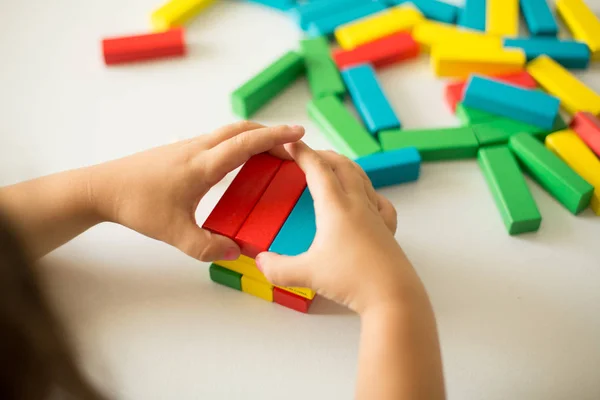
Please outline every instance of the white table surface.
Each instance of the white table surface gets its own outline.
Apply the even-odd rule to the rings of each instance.
[[[44,272],[54,299],[90,374],[118,399],[351,399],[355,380],[359,321],[355,315],[323,299],[316,300],[310,315],[303,315],[209,282],[207,265],[191,260],[172,248],[114,225],[101,225],[47,257]],[[434,304],[440,331],[449,399],[600,399],[600,219],[589,210],[575,218],[535,184],[530,185],[544,218],[539,233],[508,237],[475,160],[424,164],[419,182],[383,190],[398,208],[399,230],[397,236],[425,283]],[[157,0],[60,1],[1,1],[2,31],[0,42],[0,184],[7,184],[49,173],[104,161],[158,145],[204,133],[234,120],[227,98],[233,89],[284,51],[296,47],[300,34],[284,15],[247,3],[224,2],[203,13],[188,30],[192,53],[184,59],[107,69],[101,61],[99,46],[101,37],[145,31],[150,11],[161,2]],[[379,74],[405,128],[443,127],[459,124],[442,101],[443,82],[432,77],[426,57],[387,69]],[[308,143],[317,148],[330,147],[304,112],[310,94],[303,79],[258,114],[255,119],[268,124],[290,123],[306,125]],[[202,221],[231,180],[230,176],[201,203],[198,220]],[[580,76],[600,92],[599,64]]]

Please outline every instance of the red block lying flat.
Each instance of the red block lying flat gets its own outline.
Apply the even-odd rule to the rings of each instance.
[[[600,119],[589,112],[577,112],[575,115],[570,127],[574,130],[577,134],[598,157],[600,157]]]
[[[242,254],[254,259],[260,252],[267,251],[271,244],[292,210],[306,186],[305,175],[294,161],[284,161],[280,168],[264,193],[242,226],[235,238],[236,243],[240,246]]]
[[[186,52],[186,46],[183,28],[178,28],[163,32],[123,37],[103,39],[102,43],[104,59],[106,65],[111,65],[155,59],[168,57],[183,56]]]
[[[522,72],[492,76],[493,79],[526,88],[533,89],[537,87],[536,81],[532,78],[530,74],[525,71]],[[462,102],[465,90],[468,80],[461,81],[450,83],[446,86],[445,95],[446,100],[453,112],[454,112],[458,103]]]
[[[419,45],[408,32],[400,32],[363,45],[347,51],[341,50],[333,52],[332,56],[339,69],[345,68],[362,63],[370,63],[375,67],[381,67],[407,59],[417,57],[420,49]]]
[[[204,223],[203,228],[215,233],[234,239],[244,223],[264,193],[282,165],[283,161],[266,153],[263,153],[252,157],[246,162]]]
[[[277,287],[274,287],[273,292],[273,301],[276,303],[286,307],[303,313],[307,313],[311,305],[313,300],[302,297],[287,291],[281,289]]]

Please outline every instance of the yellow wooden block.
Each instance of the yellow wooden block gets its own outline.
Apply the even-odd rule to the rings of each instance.
[[[600,60],[600,20],[590,9],[583,0],[556,0],[556,6],[558,14],[570,30],[575,39],[586,43],[590,49],[593,59]]]
[[[567,70],[552,59],[546,56],[541,56],[527,64],[527,70],[532,77],[537,81],[540,86],[550,94],[560,99],[562,105],[569,113],[573,114],[580,111],[588,111],[595,115],[600,114],[600,96],[588,87]]]
[[[241,281],[242,291],[270,302],[273,302],[273,286],[267,283],[261,282],[258,281],[246,276],[242,276]]]
[[[516,37],[519,33],[519,0],[486,0],[486,32],[490,34],[506,37]]]
[[[526,56],[520,49],[501,49],[477,47],[464,47],[446,44],[440,44],[433,46],[431,54],[431,61],[433,68],[435,74],[440,77],[446,77],[467,78],[472,74],[482,74],[486,75],[518,72],[522,70],[526,61]]]
[[[375,40],[398,32],[411,30],[415,25],[424,20],[424,18],[420,11],[415,8],[410,4],[397,6],[351,23],[341,26],[335,30],[335,36],[337,41],[343,49],[349,50],[361,45]]]
[[[598,215],[600,215],[600,161],[575,132],[571,130],[565,130],[548,135],[545,142],[547,147],[567,164],[579,175],[594,187],[595,189],[591,202],[591,209]]]
[[[458,47],[478,47],[501,48],[503,47],[502,39],[496,36],[486,34],[479,31],[461,28],[454,25],[426,20],[416,25],[413,31],[413,38],[420,44],[422,51],[429,51],[434,45],[441,44],[449,44]]]
[[[167,30],[171,28],[181,26],[194,17],[205,8],[212,4],[216,0],[172,0],[167,3],[152,13],[151,19],[152,25],[155,31],[160,31]]]

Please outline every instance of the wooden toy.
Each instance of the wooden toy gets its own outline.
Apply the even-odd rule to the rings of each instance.
[[[543,89],[552,95],[560,99],[562,105],[569,113],[573,114],[582,111],[588,111],[595,115],[600,114],[600,96],[569,72],[549,57],[545,56],[540,56],[528,64],[527,70]]]
[[[407,147],[396,150],[377,153],[357,159],[356,162],[365,172],[371,181],[374,188],[378,188],[395,185],[418,180],[420,172],[421,157],[418,151],[415,147]]]
[[[541,224],[541,215],[517,162],[507,146],[494,146],[480,149],[478,153],[478,161],[504,223],[510,235],[515,235],[523,233],[537,231]]]
[[[161,31],[176,27],[182,26],[210,5],[214,3],[215,0],[171,0],[153,12],[151,16],[151,22],[155,31]]]
[[[559,40],[555,38],[518,38],[514,39],[508,38],[504,40],[504,48],[520,48],[525,52],[528,62],[542,55],[546,55],[554,60],[566,68],[579,69],[584,69],[588,67],[590,60],[590,52],[588,46],[582,42],[567,40]]]
[[[282,305],[286,307],[303,313],[307,313],[312,303],[313,299],[308,299],[298,296],[294,294],[280,289],[276,287],[273,290],[273,301],[278,304]]]
[[[265,153],[251,157],[243,166],[204,223],[202,227],[212,232],[234,239],[245,221],[266,190],[282,164],[282,160]]]
[[[267,301],[273,302],[273,287],[271,284],[260,282],[246,276],[242,276],[241,283],[242,291],[249,294]]]
[[[211,280],[222,285],[241,291],[242,289],[241,278],[242,280],[242,274],[232,271],[222,267],[215,264],[211,264],[209,268],[209,273]]]
[[[409,2],[419,9],[423,16],[428,19],[452,24],[456,22],[459,8],[453,5],[437,0],[388,0],[389,5],[402,5]]]
[[[287,11],[292,9],[296,5],[295,0],[246,0],[248,1],[265,6],[271,8],[281,11]]]
[[[556,3],[557,12],[569,29],[575,39],[586,43],[590,49],[592,55],[592,59],[596,60],[600,60],[600,20],[586,4],[583,0],[557,0]]]
[[[291,10],[290,11],[290,15],[298,24],[302,30],[308,30],[310,22],[317,20],[339,13],[351,8],[369,3],[372,0],[328,0],[326,1],[316,1],[300,4]]]
[[[320,99],[314,99],[309,103],[307,108],[309,116],[320,127],[321,131],[339,152],[352,159],[378,152],[381,149],[378,143],[354,116],[347,110],[342,102],[337,98],[333,96],[328,96]]]
[[[592,196],[590,205],[593,211],[600,216],[600,161],[575,132],[571,130],[565,130],[548,135],[545,142],[547,148],[548,148],[568,165],[580,176],[595,188],[594,193]]]
[[[312,36],[323,36],[332,35],[338,27],[351,22],[385,10],[387,6],[377,1],[374,2],[368,2],[357,7],[347,8],[342,11],[311,21],[309,24],[307,32]]]
[[[520,0],[520,4],[521,10],[528,27],[529,33],[533,36],[550,36],[555,37],[558,33],[558,27],[557,22],[548,4],[547,0]]]
[[[380,85],[374,70],[369,64],[362,64],[347,69],[342,72],[343,79],[353,100],[355,106],[371,134],[376,135],[380,130],[400,128],[401,124],[396,115]]]
[[[430,21],[424,21],[415,26],[412,33],[414,38],[421,46],[423,50],[430,51],[433,46],[443,44],[457,48],[471,48],[473,47],[482,48],[502,49],[502,40],[498,37],[473,30],[463,29],[453,25]]]
[[[398,32],[411,30],[415,25],[423,20],[423,14],[411,5],[404,5],[391,8],[387,10],[345,25],[338,27],[335,31],[335,36],[337,41],[343,49],[348,50],[353,49],[364,44]]]
[[[412,36],[408,33],[404,32],[400,32],[357,47],[351,50],[337,50],[332,53],[333,58],[339,69],[346,68],[355,65],[365,63],[369,63],[375,67],[380,68],[391,64],[409,59],[416,58],[419,54],[419,44],[415,42]]]
[[[599,158],[600,156],[600,119],[588,112],[578,112],[574,117],[571,123],[570,127],[588,146]]]
[[[509,140],[509,146],[511,150],[517,157],[524,168],[539,184],[571,212],[577,214],[589,206],[594,188],[576,173],[571,168],[536,139],[527,133],[513,135]]]
[[[106,65],[113,65],[163,58],[182,56],[186,54],[185,32],[181,27],[164,32],[147,34],[122,37],[107,38],[102,41],[103,56]]]
[[[393,130],[383,131],[378,135],[384,152],[408,147],[415,147],[419,152],[423,161],[433,161],[455,159],[472,158],[476,157],[479,144],[472,129],[467,127],[462,127],[458,128],[429,129],[425,130]]]
[[[458,20],[459,25],[463,27],[481,31],[486,31],[486,0],[465,0],[465,4],[461,14]]]
[[[311,39],[301,40],[300,45],[305,64],[307,76],[311,92],[313,98],[318,98],[330,95],[334,95],[341,98],[347,92],[339,72],[334,63],[330,55],[329,46],[327,39],[323,37],[318,37]]]
[[[566,128],[566,123],[559,115],[552,129],[548,130],[532,125],[506,118],[496,118],[472,125],[471,126],[479,142],[480,146],[486,146],[502,144],[506,144],[511,136],[520,133],[528,133],[543,141],[545,137],[549,134]]]
[[[316,220],[314,206],[314,201],[307,187],[303,192],[298,201],[271,245],[269,251],[283,255],[290,256],[296,256],[308,251],[314,239],[316,232]]]
[[[518,87],[478,76],[473,76],[468,83],[463,102],[465,106],[474,108],[510,118],[546,129],[552,129],[558,114],[560,103],[558,99],[542,92]]]
[[[503,37],[513,37],[518,35],[519,31],[519,0],[486,0],[486,32]]]
[[[526,61],[526,55],[520,50],[516,49],[488,48],[439,44],[432,47],[431,58],[432,66],[436,75],[440,77],[447,77],[466,78],[470,75],[475,74],[482,74],[486,75],[515,73],[522,70]]]
[[[241,86],[232,93],[231,98],[233,111],[242,118],[249,118],[264,105],[275,97],[304,73],[305,69],[304,61],[302,56],[296,52],[290,51],[281,57]]]

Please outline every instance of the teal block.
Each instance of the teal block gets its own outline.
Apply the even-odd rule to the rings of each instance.
[[[464,7],[460,13],[458,24],[463,27],[481,31],[486,31],[486,0],[465,0],[465,4]]]
[[[528,62],[542,55],[546,55],[553,59],[564,67],[572,69],[584,69],[589,66],[591,55],[589,48],[585,43],[571,40],[559,40],[555,38],[504,38],[504,47],[509,48],[517,48],[521,49],[525,52]]]
[[[401,149],[378,153],[363,157],[356,160],[357,164],[363,169],[373,184],[374,188],[378,188],[395,185],[418,180],[420,173],[421,157],[418,151],[414,146]]]
[[[556,36],[558,33],[558,24],[548,4],[548,0],[520,0],[520,5],[522,13],[526,21],[529,31],[532,36]]]
[[[459,9],[458,7],[439,0],[388,0],[388,4],[393,5],[401,5],[407,3],[411,3],[420,10],[423,15],[428,19],[442,22],[452,24],[456,22],[458,15]]]
[[[372,0],[328,0],[324,1],[315,1],[299,5],[291,10],[290,11],[290,15],[298,24],[302,30],[307,30],[311,22],[328,17],[328,16],[339,13],[351,8],[372,2]]]
[[[269,251],[283,255],[292,256],[297,256],[307,251],[311,246],[316,234],[316,220],[313,199],[308,188],[306,188],[271,245]]]
[[[368,16],[375,13],[385,10],[386,6],[379,2],[372,2],[346,9],[341,12],[335,13],[313,21],[309,24],[308,33],[312,36],[321,36],[332,35],[337,27]]]

